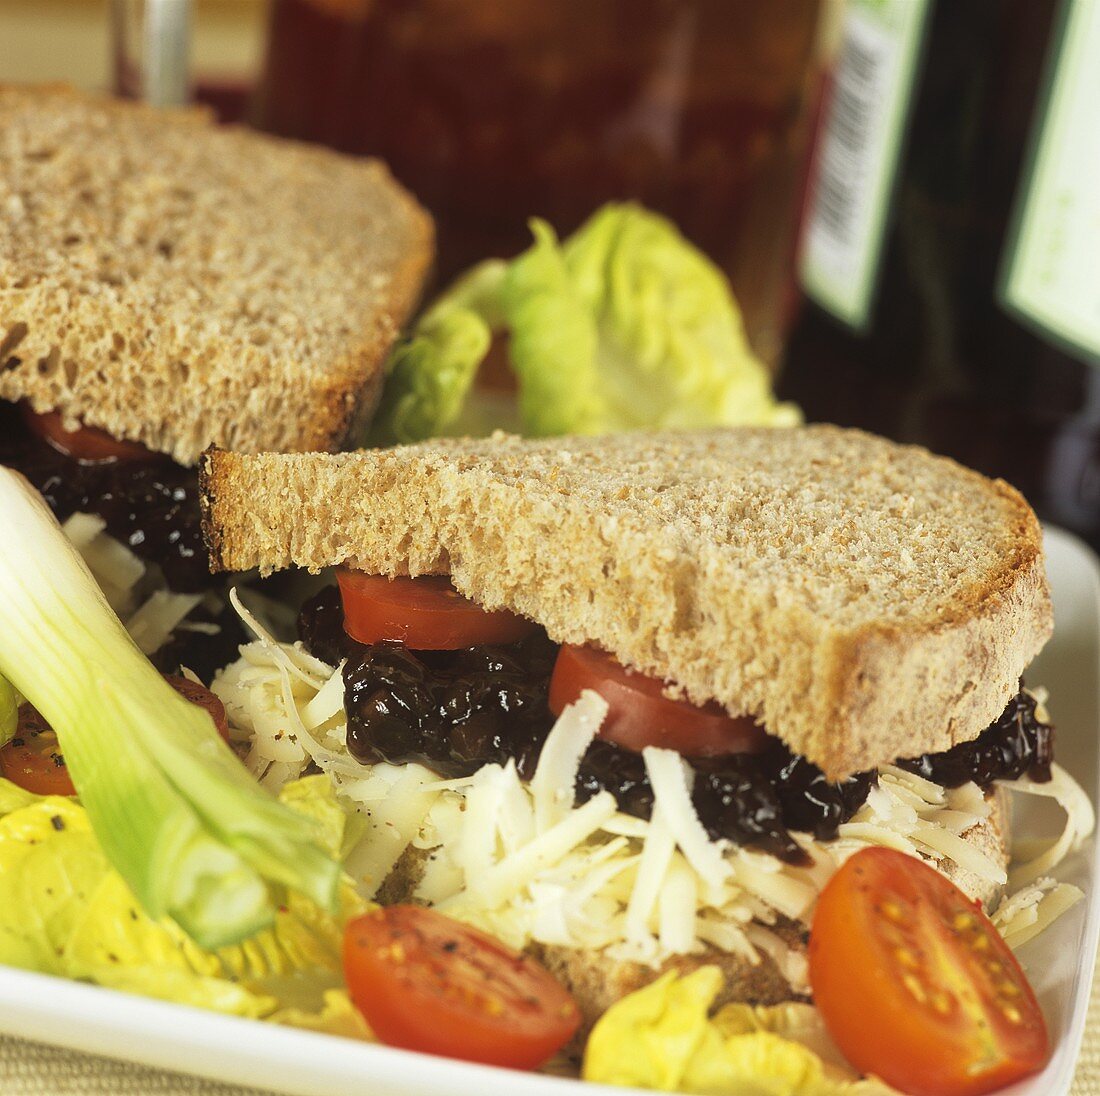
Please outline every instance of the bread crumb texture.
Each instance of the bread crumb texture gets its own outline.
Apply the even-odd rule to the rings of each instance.
[[[751,714],[833,778],[973,738],[999,715],[1052,628],[1038,522],[1017,491],[917,447],[901,446],[861,432],[814,426],[528,441],[505,436],[480,441],[458,440],[341,455],[265,456],[213,453],[204,462],[208,535],[215,563],[226,569],[350,566],[386,575],[451,571],[457,588],[488,609],[505,607],[540,622],[558,643],[596,643],[634,669],[669,680],[696,704],[716,699],[734,714]]]
[[[391,178],[384,165],[213,123],[202,110],[166,111],[84,95],[63,87],[0,86],[0,399],[29,401],[38,410],[54,409],[192,464],[210,443],[245,450],[297,451],[338,448],[353,420],[377,400],[384,358],[399,326],[414,305],[433,250],[431,218]]]

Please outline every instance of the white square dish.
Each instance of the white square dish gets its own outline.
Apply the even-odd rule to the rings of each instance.
[[[574,1081],[483,1067],[228,1017],[7,968],[0,968],[0,1026],[7,1033],[92,1052],[301,1096],[370,1092],[371,1096],[547,1096],[581,1092]],[[1097,730],[1100,725],[1100,567],[1090,551],[1069,535],[1049,529],[1046,544],[1056,623],[1054,638],[1027,676],[1030,684],[1049,687],[1051,712],[1058,729],[1057,757],[1096,802],[1100,797],[1100,765]],[[1097,846],[1095,838],[1059,868],[1058,877],[1081,886],[1089,897],[1020,954],[1042,1002],[1057,1049],[1043,1074],[1002,1091],[1004,1096],[1059,1096],[1068,1093],[1083,1032],[1100,928],[1100,894],[1097,887]],[[1023,803],[1013,826],[1039,833],[1051,822],[1039,806]]]

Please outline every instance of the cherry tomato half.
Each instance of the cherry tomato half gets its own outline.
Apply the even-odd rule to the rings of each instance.
[[[599,736],[638,753],[648,745],[674,749],[688,757],[708,757],[739,753],[758,753],[766,747],[770,737],[752,718],[733,718],[715,702],[702,707],[663,696],[666,685],[660,680],[629,671],[610,655],[595,648],[565,645],[560,649],[550,683],[549,707],[556,716],[586,689],[594,690],[607,701],[609,708]]]
[[[57,411],[40,413],[33,410],[28,403],[22,405],[24,420],[29,429],[64,455],[86,463],[98,463],[114,461],[139,461],[152,459],[156,455],[138,442],[119,440],[98,428],[83,426],[72,432],[65,429],[61,413]]]
[[[220,699],[202,684],[180,676],[165,674],[165,679],[182,697],[193,704],[206,710],[211,717],[218,733],[227,743],[230,742],[228,720],[224,705]]]
[[[393,579],[342,568],[337,574],[344,610],[345,632],[359,643],[400,642],[413,650],[453,650],[488,644],[516,643],[534,629],[534,623],[508,611],[486,611],[456,591],[447,576],[398,577]]]
[[[17,730],[12,739],[0,749],[0,774],[17,785],[34,794],[71,796],[77,794],[60,750],[56,733],[32,705],[25,703],[19,709]],[[187,700],[203,708],[211,715],[218,733],[228,742],[229,737],[228,722],[223,704],[215,695],[203,686],[178,676],[165,675],[166,681]]]
[[[350,994],[374,1033],[385,1043],[422,1052],[519,1069],[537,1069],[570,1040],[580,1023],[579,1010],[570,995],[539,963],[479,931],[421,906],[393,906],[374,910],[349,923],[345,932],[344,967]]]
[[[0,749],[0,774],[33,794],[69,796],[76,795],[69,773],[59,749],[57,735],[37,710],[27,702],[19,707],[17,729],[14,737]]]
[[[809,946],[809,970],[814,999],[834,1040],[854,1066],[913,1096],[970,1096],[990,1092],[1041,1068],[1049,1058],[1050,1044],[1044,1020],[1032,990],[1015,957],[981,909],[940,873],[915,857],[887,848],[868,848],[852,856],[824,887],[815,911]]]

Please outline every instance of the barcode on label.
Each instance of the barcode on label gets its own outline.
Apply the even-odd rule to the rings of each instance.
[[[916,48],[923,21],[924,0],[881,0],[877,4],[852,0],[847,14],[834,84],[815,161],[813,196],[801,250],[800,269],[804,288],[816,301],[843,320],[858,327],[867,321],[880,253],[888,199],[896,167],[911,88]]]
[[[855,181],[866,172],[866,163],[874,121],[875,93],[881,82],[881,73],[887,51],[850,34],[845,39],[839,61],[829,123],[828,139],[821,162],[817,185],[815,214],[822,222],[821,227],[843,243],[851,244],[860,213]]]

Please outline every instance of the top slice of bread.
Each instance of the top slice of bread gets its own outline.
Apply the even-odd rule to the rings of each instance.
[[[210,443],[247,451],[337,449],[357,416],[370,410],[380,391],[383,361],[398,329],[415,303],[432,256],[432,221],[379,163],[216,124],[202,110],[167,111],[80,94],[64,87],[0,86],[0,398],[29,402],[145,444],[190,465]]]
[[[629,666],[676,683],[696,704],[715,699],[735,714],[749,713],[833,778],[974,738],[1002,712],[1024,669],[1051,633],[1052,619],[1037,519],[1017,491],[923,450],[836,427],[819,426],[532,441],[500,436],[337,455],[255,456],[213,452],[202,462],[207,534],[214,565],[225,570],[348,565],[379,574],[450,572],[458,589],[486,608],[505,607],[540,622],[557,642],[598,644]]]

